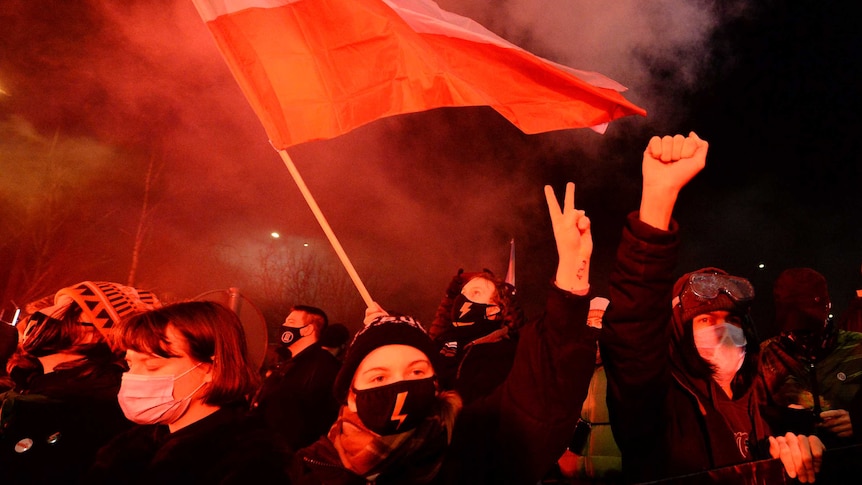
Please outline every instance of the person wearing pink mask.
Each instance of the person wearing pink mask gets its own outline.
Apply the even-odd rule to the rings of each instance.
[[[245,416],[248,397],[258,384],[258,375],[250,361],[240,320],[234,312],[220,304],[211,302],[181,302],[135,316],[123,322],[118,331],[119,346],[125,350],[129,371],[124,374],[118,396],[119,403],[126,417],[139,425],[117,437],[100,450],[87,478],[87,483],[187,484],[192,483],[252,483],[256,481],[286,481],[284,467],[290,454],[286,444],[272,431],[251,424]]]
[[[640,210],[628,216],[610,280],[610,303],[604,317],[600,345],[608,380],[607,399],[613,433],[622,453],[622,467],[626,481],[641,482],[693,475],[693,483],[765,483],[763,476],[787,475],[804,483],[814,482],[821,463],[824,448],[818,437],[791,434],[774,437],[760,412],[755,385],[759,346],[748,310],[755,293],[749,281],[716,268],[706,268],[683,275],[674,283],[673,275],[679,251],[678,225],[671,215],[680,190],[705,166],[708,144],[694,133],[652,138],[643,154],[643,183]]]

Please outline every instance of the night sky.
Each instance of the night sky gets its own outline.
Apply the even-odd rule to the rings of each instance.
[[[614,121],[604,136],[585,129],[526,136],[488,108],[442,109],[380,120],[335,139],[302,144],[288,150],[374,299],[388,309],[430,320],[449,280],[459,267],[505,274],[510,238],[516,241],[518,287],[529,315],[539,313],[557,259],[541,186],[551,183],[560,194],[569,179],[577,184],[576,204],[592,217],[595,245],[592,286],[603,295],[624,216],[638,206],[641,154],[651,135],[695,132],[711,143],[706,168],[682,193],[675,214],[682,227],[684,249],[678,273],[711,265],[751,278],[760,296],[754,310],[763,337],[774,331],[769,323],[770,285],[781,269],[809,265],[827,276],[837,314],[860,284],[862,187],[858,150],[860,37],[852,16],[829,2],[559,1],[554,2],[446,0],[440,6],[476,20],[503,37],[539,55],[576,68],[601,72],[629,87],[625,97],[648,110],[648,116]],[[277,324],[286,305],[314,304],[356,329],[364,306],[227,68],[191,1],[159,0],[116,2],[0,0],[0,305],[7,319],[14,308],[84,279],[109,280],[153,289],[166,301],[193,297],[215,289],[237,286]],[[275,287],[286,284],[265,263],[277,256],[304,270],[290,281],[307,283],[301,301],[270,302]]]

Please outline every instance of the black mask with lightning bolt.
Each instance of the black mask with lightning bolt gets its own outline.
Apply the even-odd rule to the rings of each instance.
[[[383,386],[361,390],[354,389],[357,412],[362,423],[370,430],[380,435],[388,435],[400,433],[416,428],[433,410],[436,394],[436,377],[424,378],[426,379],[404,380]]]
[[[459,348],[472,341],[483,337],[500,328],[501,309],[498,305],[477,303],[470,300],[463,294],[459,294],[454,300],[451,313],[452,327],[446,333],[445,338],[458,342]]]

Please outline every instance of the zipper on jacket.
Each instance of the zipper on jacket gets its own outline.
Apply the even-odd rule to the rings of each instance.
[[[305,463],[313,465],[331,468],[335,468],[350,471],[341,465],[336,464],[327,462],[323,462],[306,456],[301,457]]]
[[[810,379],[812,395],[814,402],[813,412],[814,412],[816,420],[820,421],[819,420],[822,409],[820,400],[819,389],[819,385],[817,380],[815,364],[815,360],[813,358],[809,364]]]
[[[311,465],[322,467],[339,469],[355,475],[353,472],[341,465],[336,464],[327,462],[323,462],[309,457],[307,456],[303,456],[303,460],[306,464]],[[366,485],[376,485],[376,475],[375,478],[371,479],[364,477]]]

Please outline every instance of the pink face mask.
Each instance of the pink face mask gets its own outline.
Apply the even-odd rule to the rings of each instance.
[[[173,383],[202,364],[198,364],[177,376],[152,376],[127,373],[123,373],[121,386],[118,395],[119,404],[126,418],[133,422],[140,424],[171,424],[181,417],[189,407],[192,396],[206,384],[205,381],[184,398],[178,400],[173,398]]]

